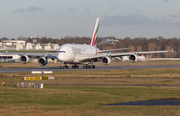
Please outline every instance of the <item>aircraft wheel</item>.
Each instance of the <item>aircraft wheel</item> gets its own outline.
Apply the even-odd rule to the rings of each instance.
[[[91,69],[94,67],[91,65],[88,67]]]
[[[86,68],[89,69],[89,65],[87,64],[86,63]]]
[[[64,69],[64,66],[60,66],[60,69]]]
[[[92,68],[95,69],[95,65],[92,65]]]
[[[83,66],[84,69],[88,69],[89,67],[89,65],[87,64]]]
[[[63,66],[64,69],[69,69],[69,66]]]
[[[91,69],[91,65],[87,65],[88,69]]]
[[[84,65],[83,68],[86,69],[86,65]]]

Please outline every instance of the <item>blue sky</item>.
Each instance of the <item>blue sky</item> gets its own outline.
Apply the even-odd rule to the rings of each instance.
[[[0,0],[0,17],[1,21],[0,26],[0,37],[16,38],[21,36],[26,37],[35,37],[39,36],[40,37],[45,36],[55,38],[59,38],[67,36],[77,36],[81,37],[84,36],[91,37],[93,32],[94,27],[96,18],[100,16],[100,24],[98,36],[102,37],[109,36],[114,36],[118,38],[122,38],[129,37],[133,38],[138,37],[146,37],[148,38],[162,36],[166,38],[180,37],[180,0],[91,0],[87,1],[83,0],[22,0]]]

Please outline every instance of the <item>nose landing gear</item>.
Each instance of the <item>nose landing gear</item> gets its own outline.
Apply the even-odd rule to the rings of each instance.
[[[69,67],[66,63],[64,67],[63,64],[65,63],[61,62],[60,70],[61,69],[69,69]]]
[[[60,66],[60,69],[69,69],[69,66]]]

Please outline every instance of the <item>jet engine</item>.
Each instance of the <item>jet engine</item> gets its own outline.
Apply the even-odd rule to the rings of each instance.
[[[136,54],[132,54],[129,56],[129,60],[134,61],[132,62],[138,61],[138,56]]]
[[[101,61],[103,65],[107,65],[111,63],[111,61],[112,61],[110,57],[106,56],[104,57],[103,58],[102,56]]]
[[[25,63],[29,62],[29,57],[26,55],[22,55],[24,56],[20,56],[20,60],[23,64],[27,64]]]
[[[48,62],[47,58],[43,57],[40,57],[38,60],[38,64],[41,66],[45,66]]]

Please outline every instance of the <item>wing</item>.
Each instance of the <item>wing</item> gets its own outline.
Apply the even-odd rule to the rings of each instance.
[[[119,48],[121,49],[116,49],[104,50],[99,50],[98,53],[101,53],[114,51],[126,50],[130,48]]]
[[[139,55],[142,54],[150,54],[154,53],[152,54],[158,53],[162,53],[173,52],[173,50],[164,50],[162,51],[148,51],[136,52],[132,52],[118,53],[110,53],[109,56],[114,57],[125,56],[133,54]]]
[[[165,50],[163,51],[149,51],[135,52],[131,52],[117,53],[102,54],[95,55],[83,56],[81,56],[77,57],[76,62],[86,62],[95,61],[102,58],[103,57],[109,56],[110,57],[117,57],[126,56],[134,54],[138,55],[143,54],[147,54],[158,53],[162,53],[173,52],[173,50]]]
[[[36,57],[45,57],[54,59],[58,59],[57,58],[55,55],[47,54],[33,53],[5,53],[8,54],[13,54],[23,56],[23,55],[27,55],[29,57],[33,57],[31,56]]]

